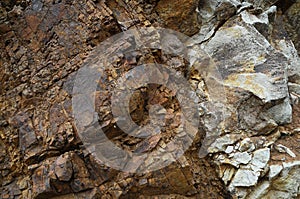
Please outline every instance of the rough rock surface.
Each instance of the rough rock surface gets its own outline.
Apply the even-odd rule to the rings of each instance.
[[[209,0],[149,0],[145,1],[87,0],[74,1],[70,0],[35,0],[31,1],[15,0],[2,0],[0,4],[0,180],[1,198],[52,198],[57,199],[80,198],[267,198],[300,198],[300,58],[300,1],[290,1],[276,0],[269,1]],[[148,55],[138,55],[139,59],[118,55],[121,60],[116,63],[120,71],[109,71],[103,86],[110,87],[118,77],[142,60],[168,64],[187,78],[201,100],[211,99],[218,110],[209,112],[208,105],[200,115],[202,124],[192,145],[180,159],[163,169],[145,174],[134,174],[117,171],[98,162],[83,145],[79,138],[72,113],[72,91],[76,72],[101,42],[113,35],[137,27],[160,27],[169,28],[193,37],[192,45],[194,49],[201,48],[210,55],[220,74],[213,77],[218,85],[224,87],[223,99],[216,93],[208,94],[206,90],[206,80],[197,73],[194,66],[179,57],[174,57],[155,51]],[[114,127],[115,122],[111,117],[109,103],[107,103],[110,93],[98,93],[96,102],[98,106],[99,119],[107,136],[116,143],[129,150],[150,151],[172,139],[173,129],[179,126],[179,119],[169,118],[174,124],[165,129],[165,135],[144,140],[127,138],[120,129]],[[149,119],[147,112],[153,111],[146,104],[160,104],[166,108],[164,113],[171,113],[180,118],[180,112],[176,100],[170,100],[173,96],[169,90],[159,85],[151,85],[135,92],[130,105],[132,119],[139,125],[145,124]],[[221,118],[218,123],[214,118]]]

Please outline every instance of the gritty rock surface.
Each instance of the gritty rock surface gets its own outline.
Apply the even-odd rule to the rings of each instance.
[[[0,188],[0,199],[35,198],[52,198],[56,199],[79,198],[255,198],[298,198],[300,194],[300,63],[300,25],[300,1],[208,0],[151,0],[147,1],[85,0],[44,0],[22,1],[5,0],[0,2]],[[95,63],[99,60],[97,48],[104,40],[120,32],[140,27],[161,27],[173,29],[191,37],[189,60],[167,54],[159,50],[141,51],[132,56],[120,53],[113,57],[113,66],[99,82],[101,89],[94,94],[98,119],[105,134],[113,143],[129,151],[146,153],[166,146],[180,128],[181,109],[174,93],[164,86],[153,84],[136,90],[130,100],[129,108],[132,121],[141,126],[165,117],[166,126],[162,135],[153,135],[146,139],[127,136],[117,125],[111,113],[110,93],[119,78],[131,69],[143,63],[155,63],[166,64],[186,78],[200,100],[199,119],[201,125],[191,146],[179,160],[159,170],[143,174],[128,173],[115,170],[96,160],[90,150],[79,137],[73,114],[72,95],[76,72],[86,63]],[[203,65],[215,65],[217,69],[207,80],[193,57],[200,53],[201,48],[213,59]],[[177,46],[178,40],[172,36],[161,42]],[[120,46],[130,48],[130,41],[124,40]],[[212,78],[215,88],[210,91],[207,85]],[[119,49],[105,49],[105,53],[119,52]],[[92,133],[88,139],[100,139]],[[161,79],[169,79],[168,74],[162,74]],[[149,33],[149,42],[156,36]],[[155,164],[155,160],[149,159],[150,164]],[[145,80],[145,73],[139,76]],[[132,168],[138,165],[126,165]]]

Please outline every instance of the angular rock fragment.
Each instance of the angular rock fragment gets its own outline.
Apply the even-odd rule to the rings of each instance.
[[[73,174],[73,166],[71,161],[70,160],[68,155],[62,155],[55,161],[55,165],[54,170],[55,174],[60,181],[69,181],[71,178]]]
[[[220,175],[223,181],[226,185],[228,185],[235,173],[235,168],[229,166],[223,165],[221,166],[220,167]]]
[[[272,179],[277,176],[278,176],[278,174],[282,171],[283,167],[282,165],[270,165],[269,176],[270,179]]]
[[[297,115],[300,96],[299,27],[299,1],[260,0],[256,1],[222,0],[178,0],[171,2],[165,0],[133,1],[94,1],[90,0],[76,1],[65,0],[49,1],[3,0],[0,5],[0,170],[1,198],[132,198],[232,198],[298,198],[300,194],[299,164],[297,146],[290,147],[291,143],[276,144],[283,137],[290,137],[296,144],[299,140],[298,119]],[[73,84],[65,79],[74,75],[91,50],[108,37],[122,31],[132,28],[146,26],[171,28],[193,36],[193,47],[201,47],[209,53],[219,70],[213,77],[215,84],[225,89],[214,89],[216,95],[207,95],[207,82],[201,75],[193,74],[192,68],[182,58],[165,55],[163,51],[155,49],[145,56],[138,52],[135,57],[124,55],[120,49],[125,46],[130,48],[133,43],[125,41],[116,54],[116,62],[109,74],[98,86],[109,85],[126,71],[145,61],[167,64],[189,79],[198,96],[203,100],[212,99],[218,104],[202,105],[201,115],[205,124],[199,128],[199,136],[184,157],[169,167],[159,171],[140,175],[116,171],[103,165],[103,162],[94,160],[77,139],[72,114],[71,98]],[[97,119],[113,142],[117,143],[124,136],[121,131],[114,128],[114,118],[110,114],[109,89],[104,92],[98,92],[96,111],[98,115]],[[169,113],[177,113],[178,109],[175,104],[168,104],[168,99],[176,96],[166,93],[158,100],[152,97],[148,100],[144,92],[139,95],[130,106],[133,112],[131,116],[137,122],[143,122],[144,113],[152,110],[144,106],[145,101],[162,102],[171,106],[165,109]],[[143,140],[136,146],[137,141],[131,137],[126,137],[125,142],[134,150],[144,153],[157,149],[164,150],[171,136],[164,140],[163,136],[153,136]],[[209,157],[201,158],[195,151],[206,144],[217,166],[212,164]],[[178,42],[175,37],[170,37],[161,42],[176,50]],[[88,141],[100,143],[103,137],[91,133],[88,137]],[[145,161],[137,158],[133,164],[125,166],[135,169]],[[280,154],[279,158],[270,157],[270,149],[288,154]],[[116,158],[120,155],[107,150],[107,155],[112,158]],[[149,34],[144,43],[150,42],[156,36]],[[146,160],[155,165],[157,159],[151,158]],[[97,60],[97,53],[87,59]],[[93,120],[94,115],[87,114],[87,119]],[[171,158],[166,155],[160,158],[166,161]],[[201,143],[204,134],[209,138]],[[169,79],[168,74],[158,78]],[[215,172],[216,166],[219,171],[219,177]],[[284,126],[291,122],[293,127]],[[197,48],[192,49],[197,56]],[[147,78],[143,73],[140,78]],[[226,187],[230,189],[231,193],[227,192]],[[173,125],[178,126],[176,121]]]
[[[239,148],[239,151],[244,152],[244,151],[253,152],[251,151],[255,150],[255,146],[253,142],[252,142],[250,138],[245,138],[245,139],[241,141]]]
[[[38,196],[44,194],[44,193],[48,193],[52,191],[52,188],[50,184],[50,177],[48,176],[48,172],[49,172],[47,167],[46,166],[42,166],[38,168],[37,168],[34,173],[32,177],[33,187],[32,186],[33,194],[34,196]]]
[[[258,181],[259,174],[256,172],[251,170],[243,169],[239,169],[235,175],[230,185],[230,187],[250,187],[256,185],[256,184]]]
[[[280,192],[282,192],[278,194],[283,198],[287,198],[285,199],[292,198],[296,198],[299,194],[300,178],[299,174],[300,170],[299,165],[300,165],[299,161],[294,161],[296,162],[284,163],[283,164],[283,169],[281,172],[280,176],[276,178],[272,181],[272,185],[273,189],[269,191],[266,195],[266,197],[270,197],[274,196]],[[285,193],[286,194],[281,194],[281,193]]]
[[[292,157],[293,158],[297,157],[296,156],[293,152],[294,151],[292,151],[287,147],[280,144],[276,145],[275,144],[275,148],[278,152],[282,153],[286,153]]]
[[[266,149],[260,149],[253,152],[253,157],[249,164],[250,164],[251,167],[253,171],[257,172],[261,171],[265,169],[270,158],[270,149],[268,148],[264,148]]]
[[[245,152],[239,153],[241,152],[238,152],[231,155],[233,155],[232,159],[234,159],[232,160],[238,162],[242,164],[247,164],[249,163],[251,159],[251,155],[249,153]]]
[[[216,139],[214,143],[213,143],[209,146],[208,151],[210,153],[217,153],[215,152],[225,151],[227,147],[228,146],[233,144],[239,139],[240,135],[236,134],[228,134],[226,135]]]

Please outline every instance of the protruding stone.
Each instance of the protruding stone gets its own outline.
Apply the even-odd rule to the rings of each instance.
[[[55,165],[54,170],[55,168],[55,173],[57,177],[60,181],[69,181],[71,179],[73,172],[72,163],[69,159],[69,156],[67,155],[60,155],[56,161],[55,160]]]
[[[250,187],[256,185],[256,184],[258,180],[259,174],[256,172],[251,170],[243,169],[239,169],[233,179],[230,185],[232,187]]]
[[[300,95],[300,85],[298,84],[289,82],[288,85],[290,93],[291,92],[293,92],[299,95]]]
[[[229,154],[233,152],[234,151],[234,147],[232,146],[228,146],[225,151],[225,153]]]
[[[266,148],[257,150],[253,153],[253,157],[250,163],[252,169],[257,172],[262,170],[265,169],[270,158],[270,150],[269,148]]]
[[[279,105],[274,106],[267,110],[267,112],[278,125],[282,125],[290,123],[292,120],[292,109],[289,98],[286,98],[283,103],[277,104]]]
[[[33,194],[33,195],[37,196],[46,192],[51,192],[52,190],[50,183],[50,179],[48,175],[48,169],[46,166],[42,166],[38,168],[37,168],[34,173],[32,177],[33,187],[32,186]]]
[[[289,169],[295,167],[299,167],[300,165],[300,161],[294,161],[292,162],[283,162],[283,165],[284,169]]]
[[[225,184],[227,185],[231,180],[235,173],[235,170],[237,170],[233,167],[225,165],[222,165],[220,168],[220,176]]]
[[[199,6],[196,11],[197,11],[200,19],[201,19],[202,25],[198,34],[194,36],[195,40],[200,43],[210,38],[214,33],[220,23],[227,20],[236,13],[237,9],[237,7],[241,4],[240,1],[236,0],[223,0],[217,1],[210,0],[206,1],[200,1]]]
[[[269,178],[270,180],[277,176],[281,171],[282,171],[283,167],[282,165],[271,165],[270,167],[269,174]]]
[[[243,152],[246,151],[250,152],[254,150],[255,150],[255,146],[253,142],[252,142],[250,138],[245,138],[245,139],[241,141],[239,148],[239,151]]]
[[[298,194],[300,185],[300,174],[299,176],[300,170],[300,161],[296,161],[288,163],[283,163],[283,167],[284,167],[279,178],[275,179],[272,183],[272,187],[276,190],[282,191],[289,194],[289,196],[287,195],[283,198],[296,198]],[[273,192],[269,193],[272,194],[272,193]]]
[[[239,139],[240,135],[230,134],[228,134],[224,136],[219,138],[213,143],[211,145],[208,149],[209,154],[210,153],[214,153],[222,151],[224,152],[228,146],[233,144]]]
[[[247,164],[249,163],[251,159],[251,155],[250,154],[246,152],[242,152],[242,153],[240,152],[235,153],[233,154],[233,158],[232,158],[233,160],[242,164]]]
[[[293,158],[297,157],[296,156],[294,152],[290,149],[287,147],[280,144],[276,145],[275,144],[275,148],[278,152],[282,153],[286,153],[292,157]]]

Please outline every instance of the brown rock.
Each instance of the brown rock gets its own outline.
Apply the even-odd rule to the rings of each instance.
[[[190,36],[198,32],[199,30],[199,24],[202,22],[199,22],[197,16],[196,9],[198,5],[198,1],[194,0],[175,0],[171,2],[167,0],[160,0],[155,8],[155,9],[167,29],[168,28],[178,31]]]
[[[49,171],[47,166],[41,166],[35,170],[33,175],[32,178],[33,187],[32,188],[33,194],[34,196],[38,196],[47,193],[52,192],[52,189],[50,184]]]
[[[59,157],[58,158],[55,162],[55,168],[54,166],[55,173],[57,177],[60,181],[69,181],[71,179],[73,172],[72,163],[70,159],[68,154],[64,154]]]
[[[173,1],[161,0],[133,1],[101,0],[47,0],[43,1],[3,0],[0,4],[0,168],[1,198],[118,198],[231,198],[209,156],[199,160],[198,149],[207,143],[201,143],[202,137],[217,130],[224,136],[237,132],[237,140],[230,140],[231,151],[237,151],[239,141],[248,137],[257,140],[256,148],[267,147],[272,149],[272,142],[278,142],[290,148],[298,159],[299,151],[299,133],[292,130],[299,127],[296,104],[289,106],[289,94],[286,86],[288,81],[298,84],[297,75],[286,78],[287,63],[292,68],[296,68],[296,52],[294,62],[289,61],[290,53],[282,57],[283,46],[278,45],[286,42],[288,48],[293,48],[292,43],[288,39],[288,35],[292,36],[295,46],[299,51],[299,14],[298,3],[278,1],[257,1],[249,0],[253,6],[231,0],[217,1],[177,0]],[[214,121],[220,117],[221,108],[214,112],[209,112],[203,108],[201,115],[208,121],[208,125],[202,126],[191,148],[176,162],[161,170],[144,174],[125,173],[109,168],[87,151],[78,138],[78,134],[72,112],[72,95],[74,79],[78,70],[88,58],[92,62],[97,60],[100,52],[90,52],[104,40],[112,35],[131,28],[148,26],[170,28],[191,36],[201,31],[202,36],[198,42],[206,41],[211,45],[204,48],[211,54],[219,68],[222,76],[217,83],[223,83],[227,80],[228,101],[224,106],[229,109],[230,115],[224,123],[226,127],[217,129]],[[141,126],[147,124],[151,118],[149,105],[159,104],[167,110],[166,123],[163,134],[140,139],[129,136],[117,127],[111,112],[110,96],[117,79],[133,68],[142,63],[155,63],[166,64],[191,81],[203,103],[210,99],[206,92],[207,81],[201,75],[193,75],[188,60],[165,53],[157,49],[135,53],[134,56],[123,55],[121,50],[107,48],[104,52],[118,52],[112,70],[107,71],[107,76],[99,81],[99,86],[106,91],[97,92],[95,112],[106,134],[112,142],[126,150],[144,153],[164,148],[176,134],[173,130],[180,127],[180,109],[174,93],[158,85],[153,85],[138,90],[131,99],[130,109],[134,122]],[[283,139],[281,134],[273,134],[277,127],[289,122],[292,107],[295,121],[285,130],[294,134],[286,133]],[[275,185],[280,188],[290,183],[289,189],[294,193],[289,195],[297,198],[296,181],[280,179]],[[249,16],[255,22],[244,23],[237,11],[242,5],[245,16]],[[281,163],[292,157],[273,154],[271,161]],[[263,13],[272,5],[281,6],[282,13]],[[227,170],[223,176],[228,185],[236,170]],[[136,158],[135,164],[125,166],[136,169],[144,163],[143,159]],[[131,48],[134,43],[125,40],[118,48],[126,47]],[[269,23],[261,24],[262,16],[269,17]],[[297,179],[298,170],[291,170],[293,178]],[[98,133],[94,134],[88,140],[97,141]],[[169,79],[168,73],[157,78]],[[140,79],[148,78],[141,71]],[[288,34],[284,31],[285,25],[289,26]],[[258,179],[258,185],[265,185],[259,181],[269,179]],[[166,43],[172,44],[174,40],[170,38]],[[118,154],[107,153],[116,158]],[[151,33],[147,41],[151,42]],[[238,192],[231,192],[236,196]],[[217,94],[222,94],[218,89]],[[203,65],[211,65],[207,62]],[[264,80],[270,80],[268,84]]]

